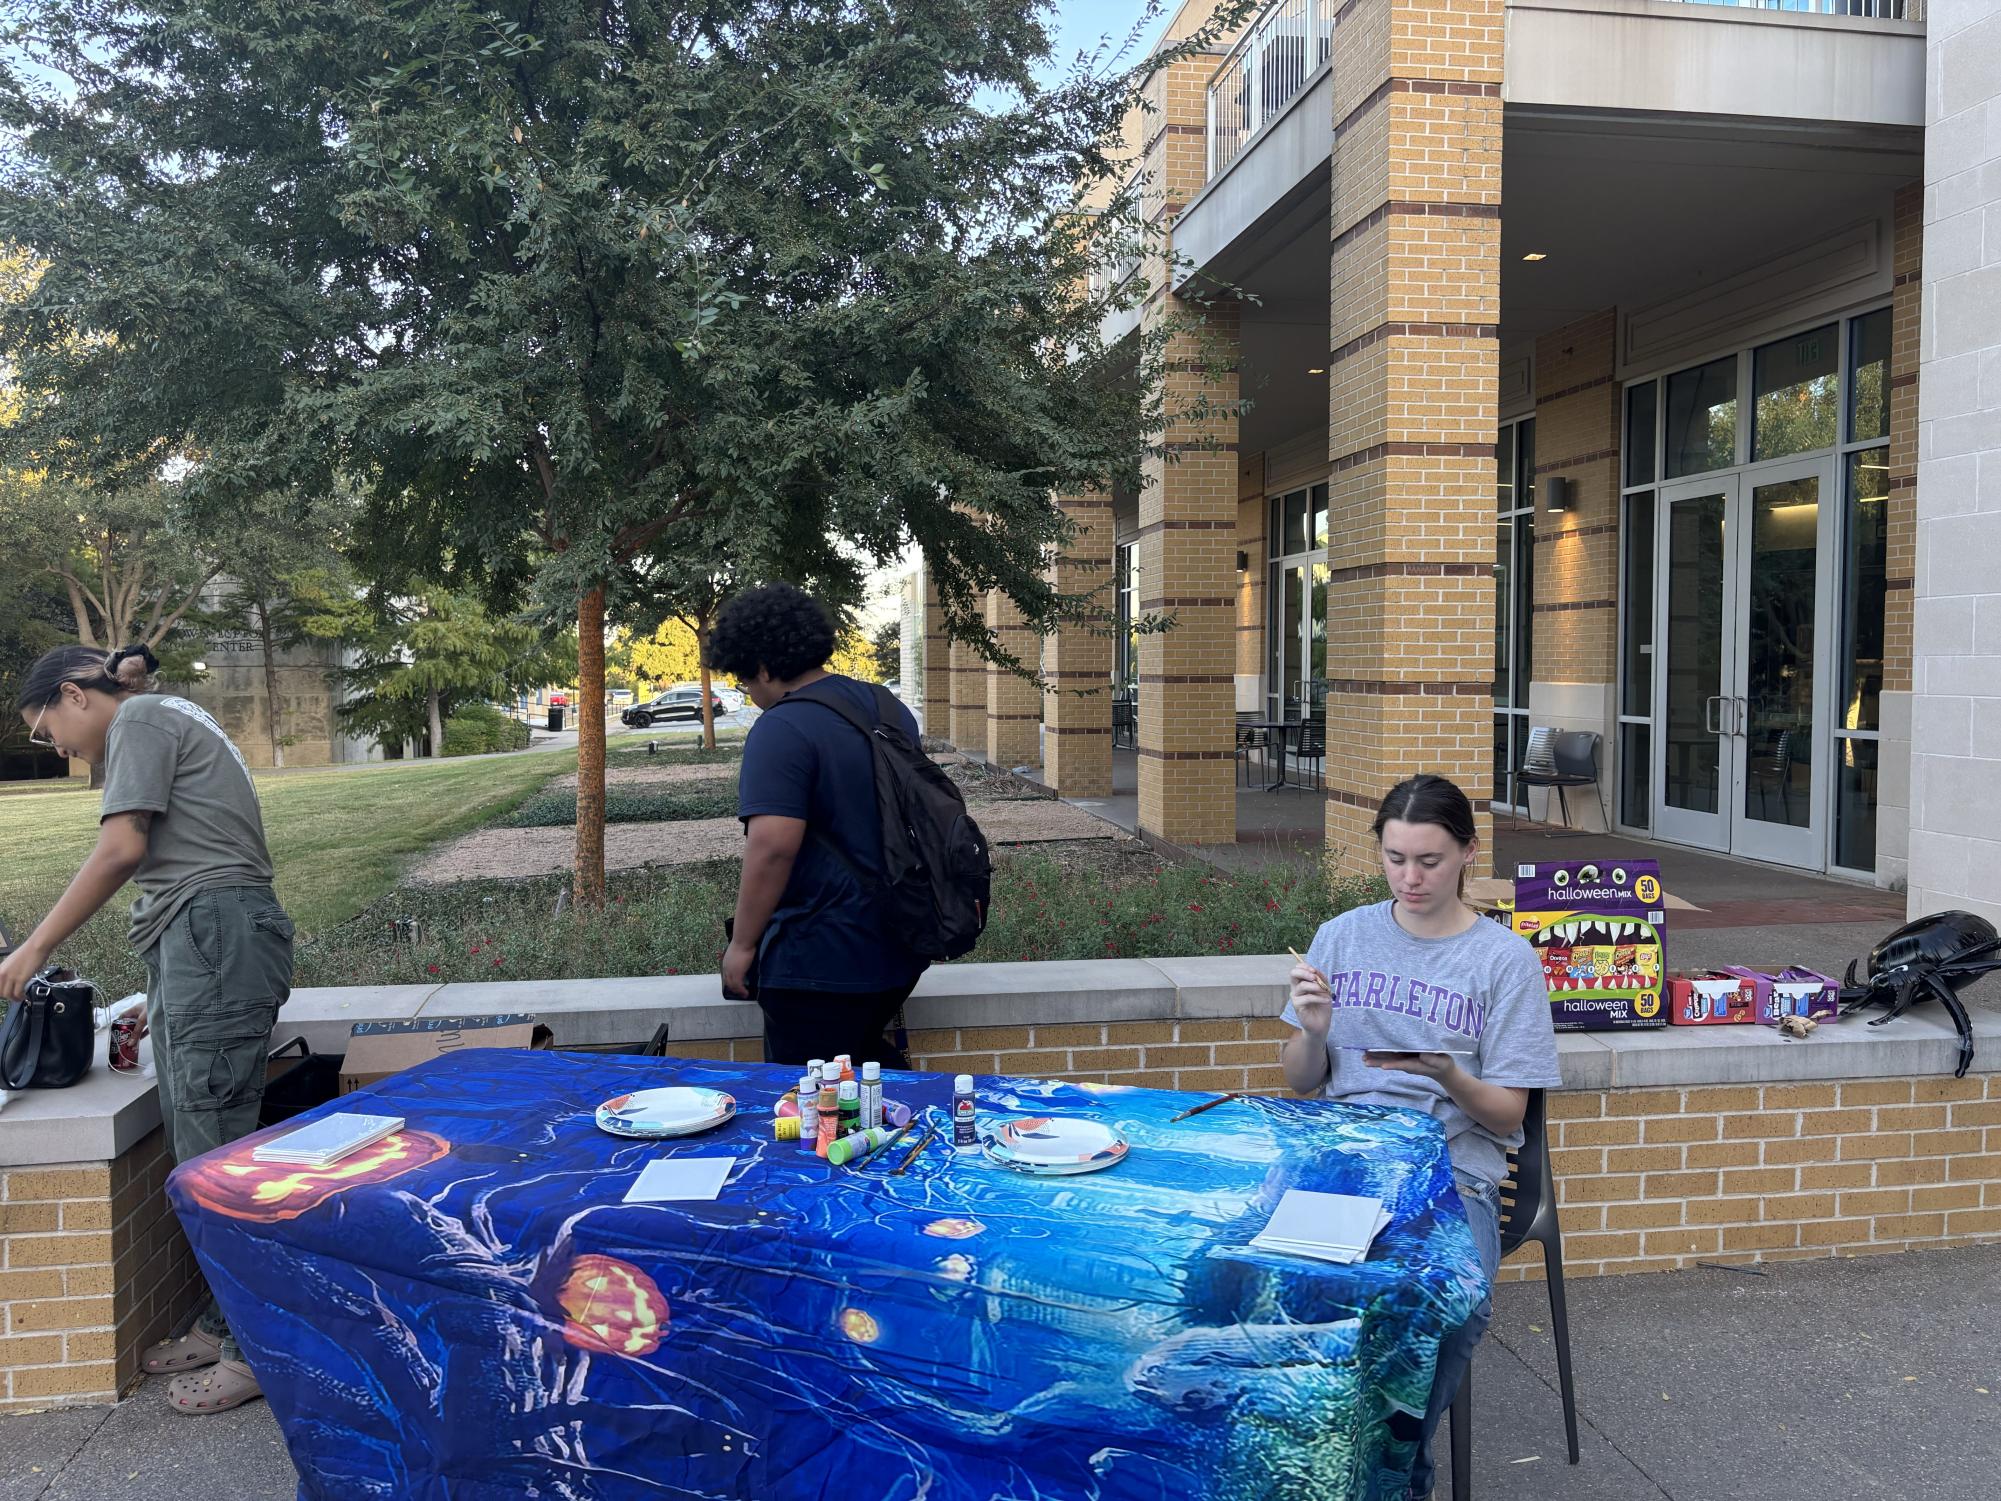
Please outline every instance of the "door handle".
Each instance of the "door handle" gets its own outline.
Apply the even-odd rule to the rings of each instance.
[[[1731,733],[1741,738],[1747,736],[1748,714],[1748,700],[1743,697],[1737,697],[1732,700],[1735,711],[1734,727]]]
[[[1725,733],[1719,729],[1717,721],[1717,707],[1722,701],[1722,695],[1712,695],[1705,700],[1705,733],[1714,734]]]

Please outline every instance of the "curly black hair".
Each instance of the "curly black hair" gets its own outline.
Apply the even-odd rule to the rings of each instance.
[[[835,628],[826,610],[806,592],[791,584],[781,582],[754,587],[736,596],[721,610],[708,636],[706,659],[708,667],[741,680],[755,679],[761,667],[775,681],[787,681],[828,663],[836,644]]]

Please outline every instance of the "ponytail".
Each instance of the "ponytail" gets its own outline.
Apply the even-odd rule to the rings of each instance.
[[[128,646],[108,653],[79,644],[54,648],[37,659],[24,676],[15,704],[16,712],[29,712],[54,704],[65,684],[73,683],[85,691],[100,691],[117,697],[149,691],[160,664],[152,650],[144,645]]]

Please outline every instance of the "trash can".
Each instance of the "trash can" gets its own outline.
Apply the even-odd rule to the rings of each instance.
[[[552,732],[560,732],[563,728],[565,710],[563,705],[553,704],[548,708],[547,721],[547,729]]]

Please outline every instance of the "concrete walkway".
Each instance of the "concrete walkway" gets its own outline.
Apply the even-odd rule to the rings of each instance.
[[[1495,1322],[1475,1361],[1475,1496],[1481,1501],[1807,1501],[1875,1496],[1890,1501],[1989,1501],[2001,1470],[2001,1246],[1577,1281],[1568,1284],[1581,1422],[1582,1464],[1567,1465],[1546,1291],[1539,1283],[1504,1284],[1497,1292]],[[156,1501],[187,1494],[209,1501],[293,1501],[297,1481],[265,1404],[214,1417],[189,1418],[166,1409],[159,1381],[119,1406],[0,1418],[0,1501]],[[1439,1501],[1450,1495],[1442,1432]]]

